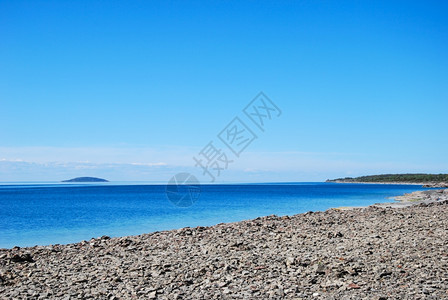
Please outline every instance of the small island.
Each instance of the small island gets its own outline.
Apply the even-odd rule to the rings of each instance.
[[[108,180],[100,178],[92,177],[79,177],[75,178],[67,180],[63,180],[62,182],[75,182],[79,183],[84,182],[109,182]]]

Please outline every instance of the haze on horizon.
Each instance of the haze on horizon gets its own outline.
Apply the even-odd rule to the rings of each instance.
[[[208,181],[193,159],[212,140],[222,150],[227,148],[218,138],[219,133],[237,116],[249,124],[242,111],[261,90],[281,109],[281,116],[271,119],[264,132],[251,124],[257,138],[237,157],[227,153],[232,162],[216,182],[322,181],[328,178],[386,173],[448,173],[448,140],[446,136],[446,113],[448,109],[448,3],[437,1],[341,1],[328,3],[307,1],[210,2],[188,1],[77,2],[67,1],[0,1],[0,181],[56,181],[82,176],[99,177],[114,181],[166,181],[177,172],[192,172],[202,181]]]

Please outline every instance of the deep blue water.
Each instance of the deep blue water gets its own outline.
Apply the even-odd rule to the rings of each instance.
[[[164,185],[113,185],[109,184],[87,185],[50,185],[46,184],[0,185],[0,248],[9,248],[15,246],[27,246],[72,243],[104,235],[115,236],[133,235],[188,226],[208,226],[223,222],[233,222],[272,214],[281,215],[290,215],[311,211],[322,211],[332,207],[349,206],[364,206],[376,203],[394,201],[387,198],[418,190],[422,190],[421,186],[407,185],[340,184],[330,183],[291,183],[284,184],[202,185],[200,199],[192,206],[185,208],[175,206],[167,199]]]

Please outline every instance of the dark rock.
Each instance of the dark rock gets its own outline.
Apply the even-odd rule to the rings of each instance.
[[[312,284],[316,284],[318,282],[318,278],[317,277],[313,277],[312,279],[311,277],[310,283]]]
[[[26,253],[21,255],[17,254],[13,255],[10,260],[13,262],[19,262],[17,263],[28,262],[34,262],[33,258],[32,257],[29,253]]]
[[[343,234],[340,232],[332,233],[334,232],[329,232],[327,236],[329,237],[327,238],[334,238],[343,237]]]
[[[384,272],[380,273],[379,277],[382,278],[383,277],[392,275],[392,272],[388,271],[382,271]]]
[[[323,275],[326,273],[326,269],[325,265],[324,265],[320,263],[316,265],[315,270],[316,274]]]

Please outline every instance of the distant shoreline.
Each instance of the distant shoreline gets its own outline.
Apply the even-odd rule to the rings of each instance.
[[[444,182],[362,182],[358,181],[338,180],[330,180],[332,181],[327,180],[326,182],[331,183],[360,184],[374,184],[395,185],[419,185],[425,188],[448,188],[448,183]]]
[[[420,185],[422,186],[428,183],[407,182],[367,182],[349,181],[340,180],[328,181],[328,180],[325,182],[332,183],[344,183],[349,184],[347,183],[358,184],[376,184],[399,185]]]
[[[437,174],[415,173],[406,173],[404,174],[391,174],[371,175],[355,177],[350,177],[331,179],[327,179],[326,182],[347,183],[360,183],[367,184],[365,183],[376,184],[399,184],[420,185],[431,188],[433,187],[448,188],[448,174]]]

